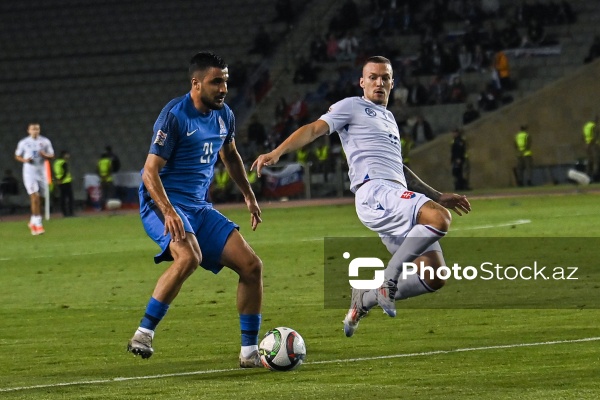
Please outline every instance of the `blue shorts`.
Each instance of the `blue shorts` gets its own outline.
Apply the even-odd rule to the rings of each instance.
[[[176,211],[183,221],[185,231],[194,233],[201,249],[202,259],[200,266],[216,274],[224,267],[220,262],[222,253],[226,243],[232,231],[240,227],[214,209],[210,203],[199,206],[193,206],[173,205]],[[164,217],[152,200],[145,202],[141,195],[140,214],[144,228],[149,237],[161,247],[162,251],[155,256],[154,260],[157,264],[163,261],[170,261],[174,260],[168,248],[172,238],[170,234],[164,235]]]

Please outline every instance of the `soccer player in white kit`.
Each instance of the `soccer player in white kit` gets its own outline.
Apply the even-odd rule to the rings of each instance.
[[[355,204],[358,217],[365,226],[378,233],[392,256],[384,272],[385,280],[382,286],[375,290],[364,290],[352,289],[351,306],[344,320],[344,330],[347,337],[352,336],[362,318],[378,303],[391,318],[396,316],[395,301],[436,291],[446,283],[435,276],[421,280],[419,274],[410,275],[404,280],[399,280],[404,262],[422,263],[435,269],[445,264],[438,240],[448,232],[451,221],[450,209],[461,215],[471,210],[470,204],[465,196],[452,193],[442,193],[428,186],[402,163],[399,130],[393,114],[385,108],[393,85],[393,73],[390,61],[386,57],[376,56],[367,59],[364,63],[360,83],[364,93],[362,97],[350,97],[333,104],[327,113],[314,122],[301,127],[270,153],[260,155],[254,162],[251,169],[256,167],[259,177],[262,167],[276,164],[282,155],[297,150],[323,135],[338,132],[348,162],[351,191],[355,193]]]
[[[40,192],[48,185],[45,175],[44,161],[54,158],[54,151],[51,143],[49,139],[40,135],[41,129],[39,123],[29,123],[27,130],[29,136],[19,141],[15,153],[15,159],[23,164],[23,182],[31,201],[31,217],[28,225],[32,235],[39,235],[45,232],[42,224]]]

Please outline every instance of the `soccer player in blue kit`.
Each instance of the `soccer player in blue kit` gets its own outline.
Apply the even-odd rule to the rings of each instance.
[[[226,265],[240,276],[237,291],[237,307],[240,319],[241,335],[240,368],[262,367],[258,351],[258,334],[261,322],[262,284],[262,262],[238,231],[238,226],[214,209],[208,199],[208,193],[218,152],[232,178],[242,193],[251,216],[251,226],[254,231],[261,221],[261,211],[247,178],[243,163],[235,145],[235,122],[233,113],[224,101],[227,92],[228,68],[222,58],[210,52],[199,52],[191,58],[189,69],[190,93],[172,100],[164,107],[155,123],[151,146],[142,173],[143,182],[139,190],[141,219],[147,233],[162,249],[154,258],[155,263],[174,261],[157,282],[139,327],[128,344],[127,350],[144,358],[152,357],[154,332],[186,280],[199,265],[216,274]]]

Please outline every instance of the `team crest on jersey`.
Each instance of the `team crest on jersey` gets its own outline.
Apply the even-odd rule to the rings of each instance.
[[[376,116],[376,112],[372,109],[368,107],[364,109],[366,110],[365,111],[367,115],[371,117],[375,117]]]
[[[410,191],[405,191],[400,197],[403,199],[411,199],[415,197],[417,195],[414,192]]]
[[[165,142],[167,138],[167,133],[166,133],[161,130],[159,130],[156,135],[156,137],[154,141],[154,144],[156,144],[160,146],[164,146]]]
[[[218,118],[218,120],[220,128],[219,133],[221,138],[222,138],[226,137],[228,132],[224,121],[221,117],[220,115]]]

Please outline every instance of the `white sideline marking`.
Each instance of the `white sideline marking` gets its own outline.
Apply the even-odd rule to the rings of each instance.
[[[462,228],[450,229],[450,231],[468,230],[472,230],[487,229],[501,227],[517,225],[528,224],[532,222],[531,220],[527,219],[518,219],[520,220],[510,221],[505,223],[484,225],[469,227]]]
[[[329,364],[365,361],[426,356],[467,352],[481,351],[527,347],[562,344],[579,343],[583,342],[600,341],[600,337],[590,337],[590,338],[550,341],[543,342],[500,345],[457,349],[451,350],[437,350],[425,352],[397,354],[393,355],[331,360],[318,361],[306,363],[308,365]],[[240,368],[230,368],[226,369],[219,369],[152,375],[132,377],[120,377],[105,379],[48,384],[6,388],[0,388],[0,393],[5,392],[12,392],[36,389],[42,389],[80,385],[88,385],[137,380],[156,379],[197,375],[201,375],[240,371]]]

